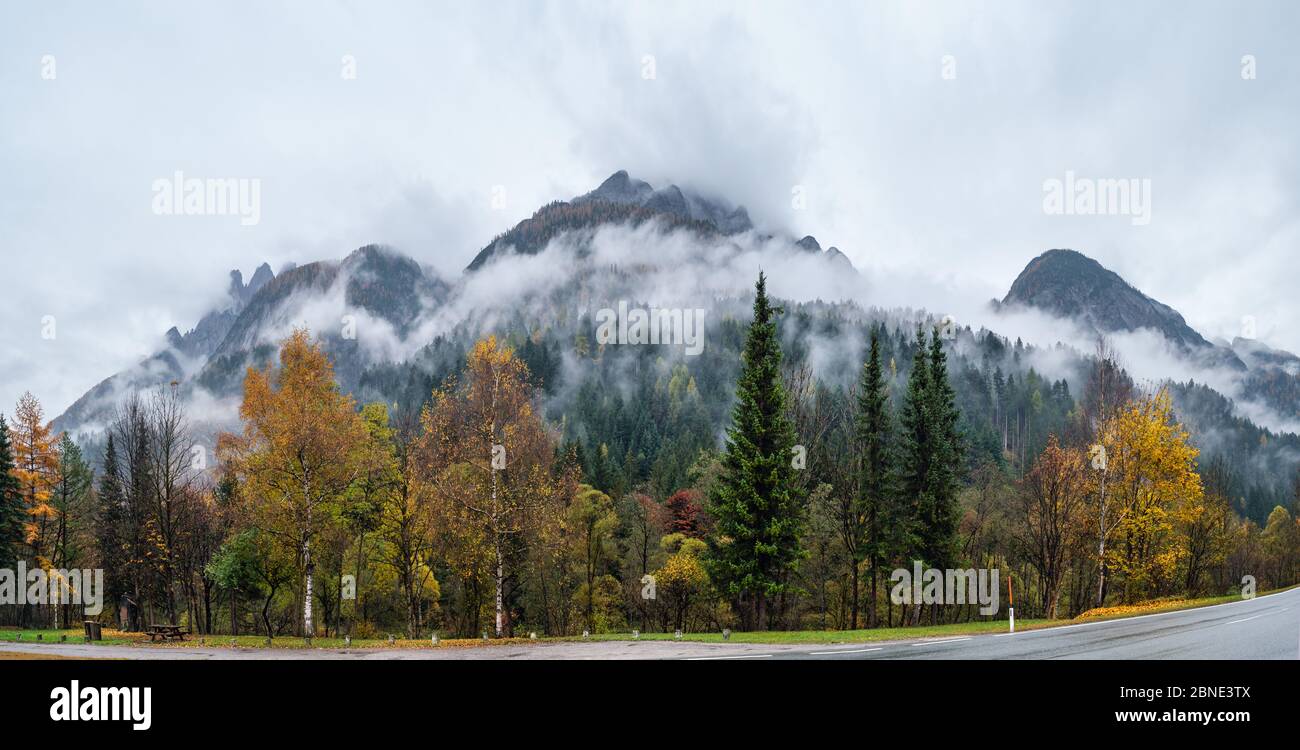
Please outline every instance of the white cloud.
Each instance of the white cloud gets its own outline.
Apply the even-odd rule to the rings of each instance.
[[[1296,264],[1300,103],[1292,94],[1300,63],[1290,52],[1297,8],[1281,2],[1232,7],[1174,2],[1078,9],[1025,1],[975,8],[966,3],[700,3],[315,4],[308,10],[259,4],[207,6],[22,7],[0,27],[5,116],[0,124],[0,246],[8,274],[0,339],[0,411],[30,388],[54,414],[95,383],[155,350],[167,326],[191,327],[223,292],[229,268],[337,258],[370,241],[394,245],[446,274],[464,266],[489,239],[548,201],[585,192],[618,167],[660,184],[669,180],[748,205],[756,224],[838,245],[860,267],[901,281],[871,286],[871,302],[953,310],[1001,295],[1027,261],[1050,247],[1078,248],[1181,313],[1207,336],[1232,334],[1243,315],[1253,315],[1268,344],[1300,351]],[[244,228],[232,217],[158,217],[149,212],[150,182],[177,169],[194,176],[259,178],[262,190],[261,224]],[[1094,177],[1150,177],[1153,222],[1136,228],[1124,217],[1046,217],[1041,211],[1041,181],[1069,170]],[[39,320],[48,313],[60,320],[56,342],[39,339]],[[773,281],[801,294],[801,269],[791,267]],[[1242,81],[1239,59],[1248,52],[1258,59],[1258,79]],[[59,78],[42,81],[39,62],[55,54]],[[339,75],[344,54],[357,60],[356,80]],[[939,76],[944,54],[956,59],[956,79]],[[805,189],[807,209],[789,204],[794,185]],[[492,187],[505,186],[505,208],[492,209]],[[655,58],[655,78],[642,78],[646,54]]]

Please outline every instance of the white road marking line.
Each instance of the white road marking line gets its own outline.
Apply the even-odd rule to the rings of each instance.
[[[827,651],[817,652],[809,652],[809,655],[831,655],[838,654],[861,653],[883,650],[883,647],[876,647],[874,648],[868,648],[848,650]]]
[[[1233,621],[1226,623],[1228,625],[1234,624],[1251,620],[1261,617],[1269,613],[1265,613]]]
[[[913,643],[909,645],[915,646],[934,645],[970,640],[970,637],[964,637],[962,638],[955,638],[942,640]]]
[[[694,657],[688,658],[685,660],[720,660],[735,659],[758,658],[767,658],[772,656],[772,654],[756,654],[754,655],[742,655],[722,656],[700,657]]]

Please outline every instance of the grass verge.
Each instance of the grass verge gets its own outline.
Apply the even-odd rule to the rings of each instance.
[[[830,644],[855,643],[993,633],[1008,631],[1008,622],[1003,620],[924,626],[828,631],[792,631],[732,632],[728,642],[739,643],[800,644]],[[1017,619],[1017,629],[1029,630],[1068,622],[1063,620]],[[717,643],[725,642],[721,633],[684,633],[682,641]],[[589,640],[611,641],[631,640],[631,633],[594,634]],[[675,640],[674,633],[641,633],[639,640]],[[570,637],[562,640],[574,641],[583,639]]]

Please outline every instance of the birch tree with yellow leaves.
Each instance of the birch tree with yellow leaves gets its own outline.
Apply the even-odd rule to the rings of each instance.
[[[1100,529],[1103,540],[1109,539],[1114,543],[1104,548],[1103,569],[1122,577],[1124,602],[1130,602],[1139,596],[1167,594],[1179,561],[1181,545],[1173,532],[1176,520],[1204,503],[1204,493],[1197,467],[1198,450],[1191,444],[1189,432],[1175,419],[1169,394],[1163,388],[1154,394],[1134,399],[1104,422],[1099,432],[1099,442],[1104,449],[1108,516]]]
[[[507,633],[506,588],[512,553],[530,531],[558,517],[573,483],[551,473],[554,456],[553,442],[534,406],[527,368],[512,350],[492,336],[477,342],[469,355],[462,380],[450,379],[433,394],[433,401],[422,413],[420,447],[421,475],[442,520],[463,526],[464,533],[451,532],[456,536],[477,541],[474,557],[487,556],[494,591],[493,614],[495,634],[499,637]]]
[[[247,501],[254,525],[296,555],[303,581],[302,604],[303,636],[309,638],[314,634],[312,542],[330,525],[337,523],[337,504],[363,471],[363,448],[369,434],[352,398],[341,393],[334,378],[332,365],[318,343],[313,342],[305,329],[296,329],[281,347],[278,368],[249,369],[244,380],[244,398],[239,412],[245,426],[241,435],[224,434],[219,441],[219,454],[244,484],[242,495]]]

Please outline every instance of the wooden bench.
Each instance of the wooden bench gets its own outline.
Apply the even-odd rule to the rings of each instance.
[[[184,641],[184,636],[189,632],[179,625],[151,625],[146,628],[146,633],[149,637],[151,642],[164,641],[171,640]]]

